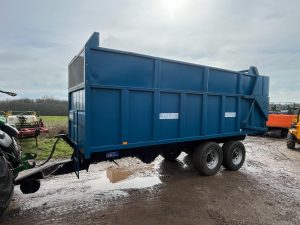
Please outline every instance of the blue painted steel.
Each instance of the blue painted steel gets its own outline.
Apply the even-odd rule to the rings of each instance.
[[[99,33],[94,33],[88,41],[79,55],[74,58],[68,66],[73,68],[80,59],[84,59],[83,67],[76,75],[73,69],[69,69],[69,79],[79,76],[83,76],[83,82],[76,83],[69,86],[69,135],[72,140],[84,154],[85,158],[90,158],[92,152],[113,151],[124,150],[129,148],[172,143],[242,135],[265,132],[268,111],[269,77],[259,75],[256,68],[251,66],[249,70],[238,72],[155,57],[103,48],[99,47]]]

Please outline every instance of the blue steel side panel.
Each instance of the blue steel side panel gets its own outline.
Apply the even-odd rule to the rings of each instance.
[[[253,76],[247,75],[243,75],[242,84],[242,90],[241,94],[246,95],[251,95],[251,92],[254,85],[255,77]]]
[[[121,94],[119,90],[111,89],[92,89],[91,94],[91,102],[93,103],[93,107],[91,107],[91,118],[92,122],[91,127],[91,147],[119,144],[121,135],[121,120],[120,116],[121,108]]]
[[[251,107],[251,105],[253,101],[250,99],[242,99],[241,104],[241,118],[244,120],[247,116],[249,112],[249,110]],[[250,121],[251,119],[251,114],[250,116]]]
[[[129,96],[129,138],[127,141],[130,143],[149,141],[153,141],[153,100],[154,102],[153,92],[145,91],[131,91]]]
[[[263,127],[265,122],[264,118],[260,116],[260,113],[258,108],[256,107],[254,107],[252,115],[252,125],[258,127]]]
[[[178,113],[179,111],[180,98],[179,94],[171,93],[161,93],[160,106],[160,112],[163,113]],[[159,139],[174,139],[179,137],[179,119],[163,119],[161,120],[160,121],[160,134]]]
[[[78,141],[81,147],[82,146],[84,145],[85,135],[85,112],[83,111],[78,111],[77,113],[77,117],[78,135],[77,133],[78,137]]]
[[[154,70],[154,62],[152,59],[117,53],[102,50],[98,51],[91,50],[91,75],[86,79],[89,79],[91,83],[105,85],[120,86],[124,86],[149,87],[147,88],[153,87],[154,77],[153,78]]]
[[[221,93],[236,94],[238,90],[238,73],[228,72],[229,71],[224,71],[217,69],[210,69],[208,85],[208,92]]]
[[[207,135],[218,134],[220,133],[220,129],[221,129],[220,125],[221,125],[220,117],[221,109],[221,97],[219,96],[208,96],[207,105],[207,122],[208,120],[207,127]]]
[[[263,96],[265,96],[265,97],[269,95],[269,77],[263,77]]]
[[[183,90],[192,91],[202,91],[202,87],[204,76],[203,78],[204,73],[204,69],[200,67],[192,66],[171,62],[163,61],[162,65],[161,66],[161,78],[160,87],[163,89]]]
[[[69,108],[69,123],[68,134],[70,139],[74,141],[75,139],[75,133],[74,124],[75,126],[74,119],[74,110],[70,110],[71,108],[70,106]]]
[[[190,94],[188,94],[186,98],[186,108],[185,113],[186,111],[185,130],[185,134],[187,137],[200,136],[202,133],[202,110],[203,106],[202,95]]]
[[[85,140],[85,114],[84,107],[85,109],[84,102],[84,98],[85,93],[83,89],[79,88],[81,89],[76,89],[72,92],[69,93],[69,138],[74,142],[83,147]]]
[[[257,79],[256,84],[253,90],[253,94],[260,96],[264,95],[263,94],[263,77],[259,76],[257,76],[256,79],[256,81]]]
[[[238,130],[236,130],[237,124],[237,117],[224,117],[224,133],[231,133],[238,132]],[[225,112],[237,112],[237,101],[238,101],[237,97],[226,97],[225,110]]]

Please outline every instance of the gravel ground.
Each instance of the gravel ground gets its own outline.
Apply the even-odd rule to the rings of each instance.
[[[244,142],[247,152],[245,164],[239,171],[233,172],[222,169],[218,174],[208,177],[200,176],[192,166],[190,157],[183,153],[176,162],[170,163],[159,157],[152,164],[146,165],[133,158],[118,160],[119,167],[112,163],[106,162],[91,166],[89,173],[81,172],[79,181],[73,174],[50,178],[43,181],[41,189],[36,194],[23,195],[16,186],[13,202],[4,217],[0,219],[0,224],[90,224],[180,224],[184,225],[193,224],[218,224],[223,225],[250,224],[284,224],[300,224],[300,150],[288,150],[284,139],[277,139],[257,137],[248,137]]]

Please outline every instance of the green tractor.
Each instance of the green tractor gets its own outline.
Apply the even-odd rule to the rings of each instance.
[[[75,145],[68,137],[66,133],[60,131],[56,136],[56,140],[48,157],[45,161],[37,165],[34,160],[37,155],[30,153],[22,154],[22,149],[18,142],[18,137],[22,139],[22,129],[18,130],[16,126],[8,123],[7,119],[4,115],[0,115],[0,217],[2,216],[9,205],[13,195],[14,187],[19,184],[22,194],[29,194],[37,192],[40,187],[40,180],[49,176],[61,175],[75,172],[79,179],[79,171],[84,169],[88,170],[88,164],[83,164],[80,160],[75,160],[79,153],[78,149],[75,153]],[[60,140],[65,141],[74,151],[70,159],[53,163],[50,165],[46,165],[52,157],[56,149],[57,144]],[[19,176],[19,172],[33,168],[37,168],[33,171]],[[12,96],[16,96],[16,93],[6,92],[0,90],[0,92]]]
[[[17,139],[19,132],[15,127],[8,124],[5,117],[0,115],[0,217],[4,213],[10,202],[13,194],[15,178],[18,176],[19,172],[34,167],[34,163],[29,163],[28,160],[30,159],[34,159],[36,155],[27,154],[22,157],[20,144],[19,146]],[[0,93],[7,94],[11,96],[16,96],[16,94],[10,92],[0,91]]]

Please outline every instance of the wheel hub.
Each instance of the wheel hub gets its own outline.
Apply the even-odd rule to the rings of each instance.
[[[242,159],[242,150],[238,148],[237,148],[233,150],[232,157],[232,161],[234,165],[239,165],[237,164],[241,163]]]
[[[212,149],[210,150],[209,151],[206,158],[206,163],[208,168],[210,169],[214,169],[217,165],[219,161],[219,157],[217,152],[215,151],[217,150]]]

